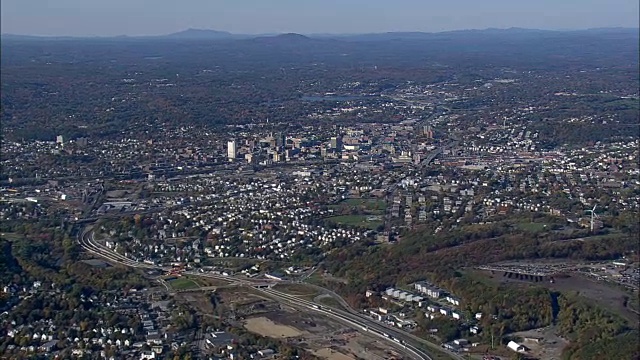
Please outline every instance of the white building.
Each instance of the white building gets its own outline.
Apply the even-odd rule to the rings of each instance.
[[[526,347],[517,343],[513,341],[510,341],[507,345],[508,348],[516,352],[522,353],[527,351]]]
[[[235,140],[230,140],[232,141],[228,141],[227,152],[228,150],[228,158],[230,161],[236,159],[237,155],[237,144]]]

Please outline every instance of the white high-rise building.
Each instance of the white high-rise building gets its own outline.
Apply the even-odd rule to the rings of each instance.
[[[227,146],[228,154],[228,159],[231,161],[237,158],[237,145],[235,140],[230,140],[232,141],[228,141],[228,148]]]

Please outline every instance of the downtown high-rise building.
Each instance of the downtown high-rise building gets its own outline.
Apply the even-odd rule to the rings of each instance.
[[[231,162],[232,161],[237,158],[237,144],[235,140],[230,140],[229,142],[228,140],[227,151],[228,158]]]
[[[331,149],[333,149],[337,151],[341,151],[342,149],[342,137],[340,136],[335,136],[337,137],[332,137],[330,140],[330,145]]]
[[[424,125],[423,128],[423,135],[430,139],[432,139],[434,135],[433,129],[432,129],[431,125]]]
[[[277,133],[276,136],[276,146],[278,150],[281,150],[285,148],[286,146],[286,135],[283,133]]]

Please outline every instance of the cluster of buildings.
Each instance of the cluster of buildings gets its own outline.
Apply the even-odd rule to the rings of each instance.
[[[277,177],[251,177],[238,181],[231,177],[205,177],[191,178],[187,181],[159,182],[154,185],[154,191],[165,193],[175,192],[190,195],[156,197],[155,201],[166,204],[164,211],[141,216],[137,225],[132,222],[128,228],[122,228],[120,222],[106,223],[101,228],[107,247],[120,252],[133,259],[155,263],[186,262],[197,263],[206,257],[222,258],[230,257],[266,259],[287,259],[297,254],[312,253],[321,254],[339,245],[363,240],[374,236],[372,231],[350,227],[324,227],[321,219],[331,215],[332,210],[318,205],[318,198],[326,196],[341,196],[342,192],[338,187],[338,183],[318,173],[315,179],[293,175]]]
[[[459,308],[461,303],[459,299],[434,285],[424,281],[415,283],[413,287],[418,293],[392,288],[388,288],[380,295],[381,299],[404,309],[415,309],[420,308],[425,309],[424,313],[427,318],[433,319],[439,316],[451,317],[453,319],[462,321],[471,319],[464,319],[462,312]],[[369,310],[369,314],[376,319],[403,328],[412,328],[416,321],[407,319],[406,313],[402,312],[396,315],[389,312],[387,308],[380,307],[379,309]],[[378,294],[370,290],[364,295],[368,298]],[[480,331],[478,327],[471,327],[471,333],[476,334]],[[482,314],[476,314],[476,320],[480,320]]]
[[[101,309],[105,314],[103,318],[84,318],[80,323],[71,318],[62,318],[47,315],[50,309],[33,308],[39,315],[40,320],[26,322],[15,318],[14,313],[19,311],[21,306],[29,303],[28,298],[46,296],[52,301],[61,301],[64,291],[54,284],[44,286],[37,280],[29,289],[9,284],[3,287],[3,297],[8,297],[10,306],[6,308],[0,321],[0,329],[5,335],[2,344],[7,354],[36,356],[36,354],[53,357],[62,355],[78,357],[99,355],[103,358],[140,358],[151,353],[161,355],[185,345],[184,335],[172,328],[172,318],[169,301],[160,301],[157,294],[142,290],[132,289],[128,292],[106,292],[88,295],[80,293],[77,300],[82,308]],[[110,318],[117,315],[119,320],[125,318],[129,320],[113,324]]]
[[[90,308],[104,316],[85,318],[78,322],[71,318],[59,319],[55,316],[47,316],[38,320],[18,319],[13,315],[34,296],[46,296],[52,301],[58,301],[63,294],[63,290],[54,284],[44,286],[41,282],[37,281],[26,287],[11,283],[3,284],[1,296],[8,300],[2,311],[0,318],[0,331],[3,335],[0,345],[4,350],[5,355],[19,356],[70,357],[76,358],[89,357],[98,357],[106,359],[164,359],[168,354],[192,347],[191,336],[196,329],[181,329],[175,325],[175,317],[181,315],[181,308],[176,306],[175,300],[164,297],[161,293],[145,289],[137,290],[133,288],[126,292],[118,291],[106,291],[89,295],[80,294],[78,298],[81,308]],[[209,328],[203,332],[201,341],[196,343],[200,350],[215,355],[222,359],[236,359],[240,355],[249,355],[256,359],[269,358],[277,353],[272,349],[251,346],[239,347],[237,336],[227,332]],[[39,314],[48,314],[46,309],[32,308]],[[114,316],[118,316],[118,321],[114,323]]]
[[[153,264],[200,264],[208,258],[245,258],[271,260],[322,259],[326,254],[358,241],[373,244],[375,239],[424,227],[438,233],[473,224],[486,224],[495,214],[542,213],[558,217],[570,226],[593,227],[587,212],[598,204],[597,228],[611,225],[610,219],[618,213],[639,211],[638,140],[625,137],[588,146],[549,146],[537,123],[527,119],[548,106],[540,104],[503,104],[490,100],[502,89],[513,89],[519,80],[498,78],[465,88],[454,82],[425,85],[408,82],[382,94],[367,94],[376,84],[350,84],[350,92],[359,89],[368,96],[313,102],[297,126],[262,120],[247,120],[246,124],[217,129],[155,120],[115,136],[68,138],[63,134],[50,141],[1,140],[3,173],[0,179],[0,221],[17,221],[49,218],[76,221],[88,216],[100,220],[95,240],[132,259]],[[96,297],[105,307],[137,316],[142,323],[141,330],[99,326],[90,329],[96,336],[55,337],[45,328],[34,330],[25,346],[13,344],[11,351],[54,352],[53,341],[67,341],[77,354],[106,351],[104,357],[131,354],[152,358],[181,345],[181,341],[167,337],[167,311],[137,312],[124,300],[106,302]],[[427,317],[445,316],[464,321],[458,299],[431,284],[421,281],[410,291],[387,289],[383,295],[390,301],[425,308]],[[385,204],[380,214],[373,215],[355,206],[343,206],[344,214],[337,214],[334,206],[348,199],[377,199]],[[488,102],[475,111],[451,113],[445,105],[476,97]],[[415,323],[400,314],[388,314],[381,307],[370,314],[397,326],[411,328]],[[604,272],[623,283],[633,283],[639,273],[631,271],[612,273],[608,269],[591,271],[598,277]],[[206,340],[231,356],[226,334],[213,332]],[[567,123],[616,122],[614,114],[604,119],[592,116],[567,119]],[[4,289],[7,294],[20,294],[20,290],[7,283]],[[26,331],[18,326],[11,329],[14,337]],[[380,221],[380,229],[361,224]],[[159,80],[154,86],[170,85]],[[109,195],[114,189],[124,194]]]

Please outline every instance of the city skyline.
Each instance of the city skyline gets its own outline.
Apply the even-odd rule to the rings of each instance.
[[[1,32],[11,34],[57,36],[136,36],[169,34],[191,28],[219,30],[239,34],[297,33],[310,34],[347,34],[413,31],[424,32],[435,32],[470,29],[503,28],[513,27],[552,30],[570,30],[613,27],[638,28],[638,1],[618,0],[567,1],[557,2],[546,0],[525,4],[499,0],[477,2],[466,0],[453,1],[445,4],[410,0],[402,0],[394,2],[353,0],[340,2],[335,0],[299,2],[286,0],[275,2],[264,2],[249,0],[241,2],[223,1],[211,2],[196,0],[189,2],[189,6],[180,6],[176,3],[164,0],[151,2],[146,0],[95,2],[72,0],[58,1],[54,4],[41,0],[26,2],[14,0],[6,0],[1,3]]]

